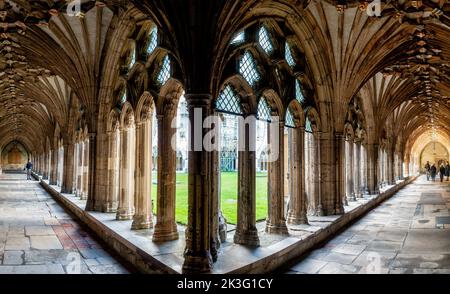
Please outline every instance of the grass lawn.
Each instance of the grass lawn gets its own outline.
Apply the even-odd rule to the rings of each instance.
[[[221,172],[221,209],[228,223],[236,224],[237,215],[237,172]],[[185,224],[187,223],[188,213],[188,177],[187,173],[177,173],[176,180],[176,221]],[[267,218],[267,205],[268,201],[267,194],[267,173],[257,173],[256,178],[256,219],[258,220]],[[156,173],[153,173],[153,178],[152,197],[153,203],[156,204],[156,193],[157,189],[156,180]],[[153,206],[153,211],[156,212],[156,205]]]

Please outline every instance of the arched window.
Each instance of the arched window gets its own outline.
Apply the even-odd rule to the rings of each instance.
[[[261,47],[265,52],[266,54],[270,55],[273,51],[274,47],[270,38],[270,36],[266,28],[264,26],[260,28],[259,33],[259,43]]]
[[[252,55],[249,51],[246,51],[241,59],[239,66],[239,72],[249,84],[253,87],[258,80],[260,79],[260,75],[256,67],[256,64],[254,59]]]
[[[239,44],[245,41],[245,33],[246,32],[242,31],[240,32],[235,35],[230,43],[230,44],[235,45]]]
[[[302,91],[302,87],[300,81],[297,79],[296,78],[295,85],[295,92],[296,98],[302,105],[305,101],[305,98]]]
[[[120,100],[121,104],[124,104],[127,100],[127,92],[125,88],[122,94],[121,101]]]
[[[244,114],[243,113],[238,96],[230,85],[227,85],[223,91],[220,94],[216,102],[215,106],[217,111],[233,114],[240,115]]]
[[[157,81],[161,86],[165,84],[170,77],[171,73],[171,67],[170,60],[168,55],[166,55],[163,60],[163,62],[160,71],[157,76]]]
[[[310,121],[309,117],[306,117],[305,124],[305,131],[309,133],[313,133],[311,121]]]
[[[292,55],[291,49],[287,41],[285,44],[285,58],[289,66],[293,67],[297,64],[296,63]]]
[[[156,25],[151,31],[149,37],[146,53],[149,55],[155,50],[158,44],[158,35],[157,37],[158,31]]]
[[[258,105],[257,115],[257,119],[260,120],[268,122],[271,122],[272,120],[271,110],[265,98],[266,97],[261,97],[261,99]]]
[[[129,67],[130,69],[135,65],[136,61],[136,50],[134,47],[131,51]]]
[[[285,126],[291,128],[295,128],[295,125],[293,117],[291,112],[289,108],[286,113],[285,124]]]

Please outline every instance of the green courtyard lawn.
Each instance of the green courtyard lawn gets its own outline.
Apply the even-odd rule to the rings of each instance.
[[[237,218],[237,172],[221,172],[221,209],[228,223],[236,224]],[[188,213],[188,177],[187,173],[177,173],[176,182],[176,221],[187,225]],[[258,220],[267,218],[267,205],[268,201],[267,194],[267,173],[257,173],[256,178],[256,219]],[[157,189],[156,180],[156,173],[154,173],[153,178],[152,197],[153,203],[156,204],[156,193]],[[153,206],[153,211],[156,212],[156,205]]]

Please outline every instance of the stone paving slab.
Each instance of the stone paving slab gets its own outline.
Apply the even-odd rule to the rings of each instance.
[[[445,184],[427,182],[421,177],[388,200],[321,247],[317,249],[289,269],[287,273],[307,273],[374,274],[450,274],[450,226],[436,226],[436,224],[445,222],[446,218],[441,217],[450,217],[450,196],[446,191]]]
[[[97,242],[95,237],[83,230],[73,218],[50,196],[46,193],[36,181],[28,181],[21,179],[22,175],[7,174],[0,176],[0,274],[76,274],[109,273],[118,274],[129,273],[128,269],[121,264],[118,259],[102,249],[101,245]],[[84,258],[88,255],[89,259]]]

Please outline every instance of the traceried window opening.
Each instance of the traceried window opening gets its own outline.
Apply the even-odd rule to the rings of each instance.
[[[268,32],[266,28],[265,27],[261,27],[259,31],[259,43],[262,49],[269,55],[272,53],[274,48]]]
[[[312,126],[312,124],[309,118],[310,117],[306,117],[305,126],[305,131],[311,133],[313,133]]]
[[[285,58],[289,66],[293,67],[297,64],[296,63],[292,55],[292,52],[290,47],[287,41],[285,44]]]
[[[130,61],[129,68],[131,68],[135,65],[136,61],[136,50],[134,47],[131,51]]]
[[[157,77],[157,81],[160,85],[164,85],[170,77],[171,66],[169,57],[167,54],[164,58],[160,71]]]
[[[127,94],[126,90],[124,90],[122,95],[121,99],[120,103],[121,101],[121,104],[124,104],[127,100]]]
[[[296,80],[295,85],[295,92],[296,98],[302,105],[305,101],[305,99],[302,91],[302,87],[300,81],[298,80]]]
[[[237,33],[232,40],[230,44],[235,45],[239,44],[245,41],[245,33],[244,31],[240,31],[242,32]]]
[[[261,99],[258,105],[257,114],[257,119],[263,121],[270,122],[272,121],[271,110],[271,109],[267,102],[265,97],[261,97]]]
[[[215,106],[217,111],[233,114],[240,115],[244,114],[243,113],[240,103],[240,99],[236,93],[230,85],[227,85],[223,91],[220,94],[216,102]]]
[[[251,53],[247,51],[246,51],[243,56],[240,62],[239,67],[239,71],[240,73],[249,84],[253,87],[258,80],[260,79],[260,75],[258,71],[257,70],[255,62],[253,57]]]
[[[291,128],[295,128],[295,124],[294,119],[290,110],[291,109],[288,109],[286,115],[285,122],[285,126]]]
[[[158,37],[157,35],[158,31],[156,26],[151,30],[150,34],[147,49],[147,54],[150,55],[156,48],[158,44]]]

